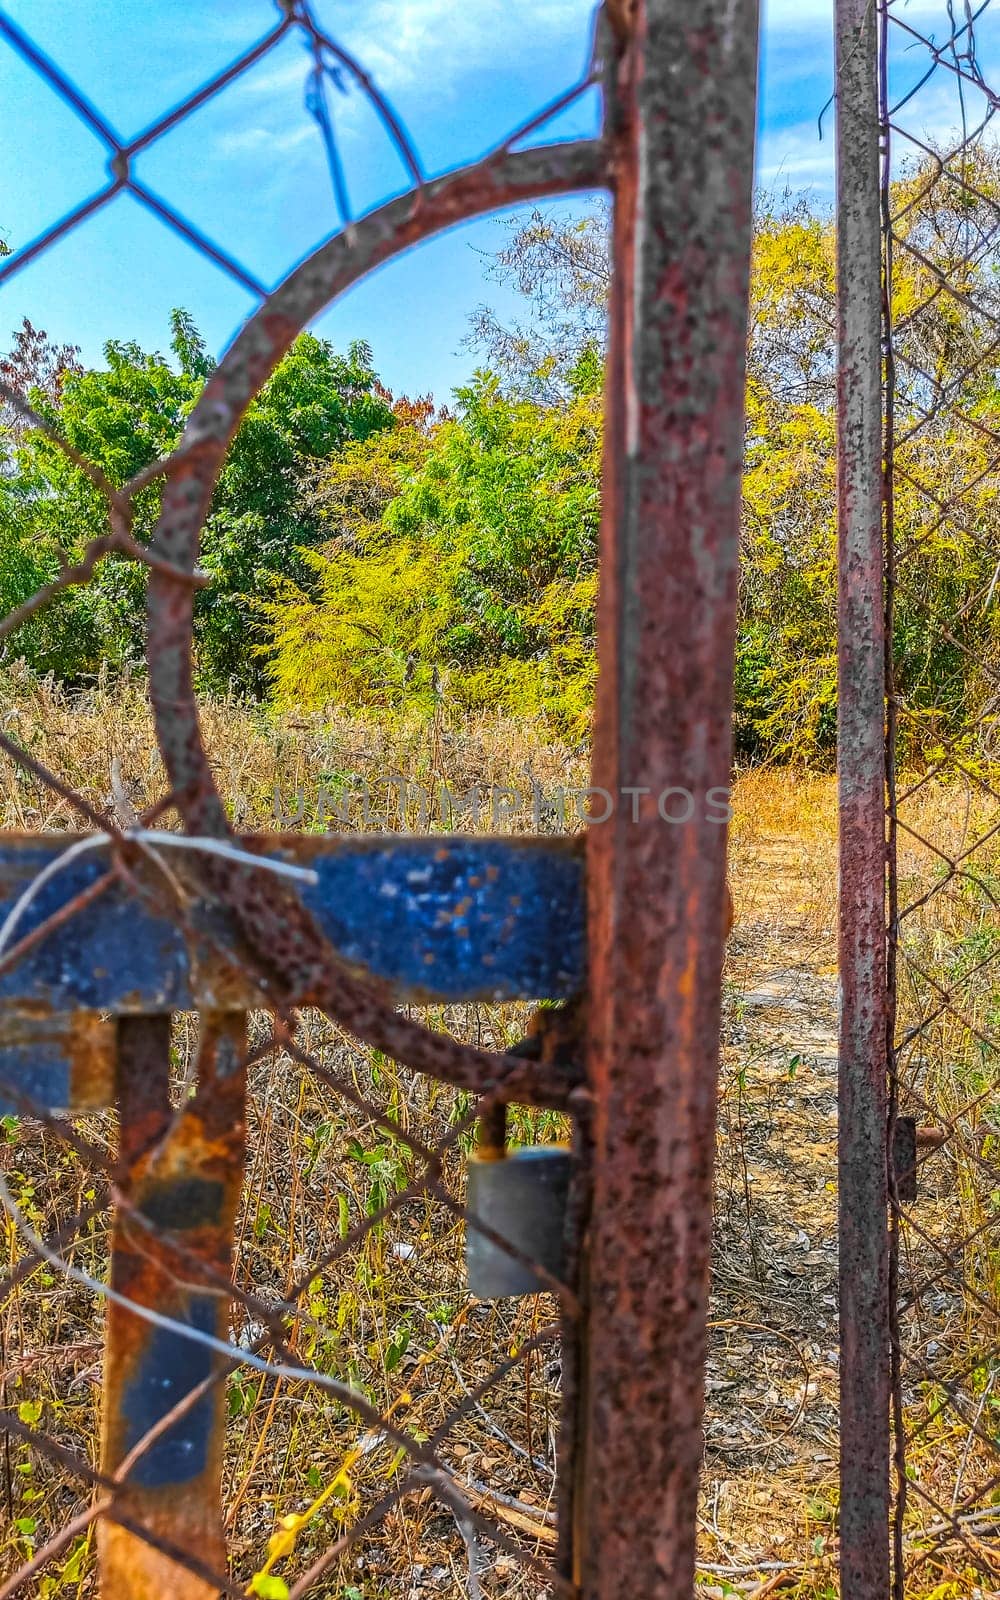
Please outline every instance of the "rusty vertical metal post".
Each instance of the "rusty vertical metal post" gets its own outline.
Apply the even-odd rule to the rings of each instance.
[[[228,1338],[229,1297],[212,1274],[230,1271],[234,1219],[242,1182],[245,1133],[245,1016],[202,1015],[197,1093],[174,1115],[168,1099],[170,1016],[124,1019],[119,1024],[120,1187],[149,1226],[120,1210],[114,1219],[111,1285],[130,1300],[216,1338]],[[162,1429],[127,1471],[118,1502],[134,1524],[149,1531],[149,1541],[108,1519],[99,1526],[101,1594],[112,1600],[213,1600],[219,1590],[157,1548],[155,1540],[190,1553],[208,1568],[226,1571],[221,1501],[226,1385],[216,1382],[165,1426],[168,1415],[218,1372],[220,1357],[198,1341],[153,1325],[118,1303],[108,1309],[102,1452],[103,1470],[113,1474],[158,1424]]]
[[[881,245],[877,18],[871,0],[836,0],[838,291],[838,624],[839,964],[841,991],[839,1106],[839,1184],[841,1465],[840,1532],[841,1592],[853,1600],[884,1600],[889,1592],[889,1356],[885,910],[885,700],[882,503]]]
[[[589,949],[589,1083],[593,1099],[593,1192],[586,1291],[589,1304],[580,1413],[583,1457],[576,1503],[576,1576],[586,1600],[615,1600],[622,1594],[676,1600],[693,1593],[712,1205],[739,528],[758,35],[757,0],[642,0],[610,8],[606,90],[615,184],[614,266],[603,492],[598,698],[593,779],[598,795],[588,839]]]

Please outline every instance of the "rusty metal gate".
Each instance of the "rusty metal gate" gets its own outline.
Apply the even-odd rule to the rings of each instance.
[[[1000,556],[1000,181],[994,117],[998,107],[1000,18],[990,4],[915,8],[841,0],[837,7],[839,284],[841,979],[840,1209],[841,1287],[841,1588],[846,1597],[994,1595],[1000,1586],[1000,1509],[998,1202],[998,828],[996,596]]]
[[[0,286],[103,208],[128,195],[253,295],[257,308],[208,380],[175,452],[116,484],[32,410],[13,383],[0,392],[26,426],[45,430],[105,500],[108,532],[0,625],[5,641],[110,555],[146,569],[149,687],[162,766],[159,796],[132,825],[108,816],[4,729],[3,756],[58,797],[80,834],[9,835],[0,840],[0,1062],[4,1111],[37,1119],[79,1208],[50,1210],[15,1171],[1,1181],[10,1260],[3,1298],[35,1276],[59,1317],[85,1329],[82,1304],[107,1303],[99,1460],[68,1401],[46,1410],[5,1379],[6,1480],[46,1484],[47,1517],[0,1595],[58,1582],[87,1593],[90,1533],[96,1528],[100,1590],[112,1600],[150,1596],[360,1594],[390,1544],[406,1569],[409,1509],[432,1502],[466,1551],[461,1593],[483,1594],[483,1548],[507,1564],[497,1592],[680,1595],[693,1591],[715,1114],[725,833],[697,802],[684,826],[668,825],[670,790],[699,798],[728,786],[757,46],[756,0],[610,0],[598,16],[588,73],[480,162],[432,179],[366,68],[320,27],[307,0],[281,0],[273,29],[187,100],[129,138],[119,134],[58,64],[0,12],[0,48],[16,53],[104,147],[107,182],[0,266]],[[235,837],[205,752],[192,678],[191,643],[201,524],[240,418],[301,329],[366,272],[457,221],[532,197],[605,187],[614,197],[614,273],[601,541],[600,665],[592,792],[611,797],[610,819],[577,845],[477,837]],[[566,1282],[541,1274],[555,1297],[556,1325],[501,1319],[490,1336],[445,1317],[416,1362],[375,1328],[371,1371],[338,1367],[330,1287],[341,1262],[363,1274],[366,1249],[388,1220],[434,1207],[506,1249],[487,1218],[467,1213],[459,1189],[470,1128],[510,1102],[570,1115],[576,1156]],[[142,176],[145,153],[290,37],[307,44],[312,108],[321,124],[341,209],[340,229],[272,291],[153,190]],[[277,1289],[232,1274],[248,1119],[266,1114],[254,1101],[255,1068],[272,1056],[351,1115],[403,1177],[330,1239],[302,1231],[302,1251]],[[543,1513],[472,1489],[457,1472],[451,1442],[487,1397],[524,1374],[561,1333],[558,1532],[551,1552]],[[243,1417],[248,1388],[258,1407],[322,1406],[340,1466],[287,1462],[308,1504],[228,1546],[221,1494],[228,1417]],[[408,178],[405,192],[366,215],[352,216],[322,95],[331,75],[367,99]],[[564,1000],[533,1052],[462,1045],[399,1008],[481,1000]],[[321,1019],[412,1072],[385,1102],[323,1056]],[[541,144],[549,120],[596,86],[604,106],[600,138]],[[471,1363],[461,1400],[437,1407],[427,1372],[459,1351]],[[196,1074],[177,1091],[170,1041],[182,1013],[198,1027]],[[132,532],[136,496],[159,495],[157,534],[147,545]],[[119,1109],[116,1150],[79,1117],[113,1104]],[[434,1081],[464,1091],[466,1108],[432,1116]],[[281,1179],[308,1220],[308,1182],[288,1171]],[[100,1218],[110,1203],[110,1276],[104,1281]]]

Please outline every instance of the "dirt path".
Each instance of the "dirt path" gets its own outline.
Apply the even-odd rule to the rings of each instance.
[[[709,1576],[736,1582],[755,1566],[763,1576],[787,1566],[797,1570],[808,1557],[821,1569],[832,1532],[836,1462],[836,1128],[837,998],[831,933],[816,929],[816,903],[810,875],[795,841],[767,837],[759,842],[751,875],[753,901],[742,906],[727,969],[715,1248],[708,1379],[702,1553]]]

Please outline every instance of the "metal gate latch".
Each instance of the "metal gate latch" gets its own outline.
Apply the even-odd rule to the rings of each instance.
[[[468,1162],[466,1262],[469,1291],[481,1299],[492,1299],[536,1293],[549,1287],[532,1268],[532,1261],[559,1281],[566,1277],[565,1224],[573,1157],[569,1147],[554,1144],[508,1148],[505,1106],[501,1105],[480,1119],[477,1149]],[[480,1232],[472,1219],[479,1218],[528,1260],[519,1259]]]
[[[918,1158],[945,1145],[948,1138],[948,1130],[946,1126],[918,1125],[914,1116],[897,1115],[894,1123],[891,1155],[898,1202],[911,1205],[917,1201],[917,1172]]]

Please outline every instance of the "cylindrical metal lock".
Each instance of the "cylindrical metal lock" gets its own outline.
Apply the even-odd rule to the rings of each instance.
[[[548,1287],[528,1263],[535,1262],[557,1279],[564,1280],[566,1272],[565,1222],[573,1157],[567,1146],[543,1145],[504,1151],[486,1147],[469,1159],[467,1205],[470,1215],[479,1218],[529,1260],[520,1261],[484,1235],[470,1222],[466,1229],[466,1261],[469,1290],[477,1297],[491,1299],[541,1292]]]

